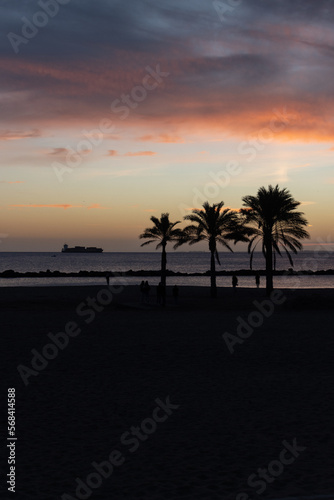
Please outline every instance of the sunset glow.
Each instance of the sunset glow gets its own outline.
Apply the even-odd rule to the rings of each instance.
[[[309,222],[310,245],[329,244],[334,238],[333,164],[334,146],[333,56],[334,34],[332,27],[334,12],[326,10],[325,2],[303,1],[303,7],[293,7],[288,0],[268,2],[257,0],[242,2],[222,18],[212,2],[173,0],[158,2],[104,0],[97,2],[73,0],[59,7],[59,11],[29,39],[22,17],[32,20],[41,7],[38,2],[1,2],[3,36],[0,43],[1,81],[0,85],[1,217],[0,233],[8,235],[1,242],[0,251],[59,251],[64,243],[102,246],[105,251],[141,251],[138,236],[149,223],[149,216],[169,212],[171,220],[181,220],[190,208],[224,200],[226,206],[238,209],[244,195],[255,195],[259,187],[278,184],[289,189],[293,196],[302,203],[301,208]]]

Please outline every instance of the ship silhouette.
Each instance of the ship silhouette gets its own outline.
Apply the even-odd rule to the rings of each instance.
[[[65,243],[61,251],[63,253],[102,253],[103,251],[103,249],[102,248],[92,247],[88,247],[80,246],[70,247],[66,244]]]

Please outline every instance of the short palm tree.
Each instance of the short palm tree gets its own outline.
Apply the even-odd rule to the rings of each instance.
[[[301,204],[294,199],[290,193],[286,188],[280,189],[278,185],[274,187],[270,185],[267,189],[261,186],[256,196],[246,196],[242,198],[243,204],[246,208],[240,209],[246,224],[251,224],[253,234],[249,242],[248,251],[251,255],[250,260],[251,269],[252,267],[253,254],[258,243],[262,241],[262,251],[264,255],[266,263],[266,292],[269,296],[273,289],[273,257],[277,254],[281,256],[280,245],[288,256],[290,264],[293,266],[293,261],[290,252],[296,254],[298,250],[303,249],[299,239],[309,238],[309,234],[304,228],[308,224],[307,220],[303,217],[304,213],[295,210]]]
[[[228,241],[234,240],[234,244],[238,241],[248,241],[246,229],[244,229],[243,225],[238,216],[235,212],[228,208],[222,209],[224,201],[211,205],[207,202],[203,203],[202,209],[193,209],[192,213],[183,218],[195,223],[184,228],[184,236],[177,246],[186,242],[192,245],[201,241],[208,241],[211,255],[210,275],[211,279],[211,297],[217,297],[216,274],[216,269],[215,264],[216,260],[220,266],[220,262],[217,247],[218,242],[233,253],[233,249],[229,246]]]
[[[150,240],[145,242],[140,246],[144,246],[154,242],[159,241],[155,249],[162,248],[161,263],[161,282],[164,289],[166,285],[166,268],[167,260],[166,247],[168,242],[175,242],[174,248],[178,247],[178,243],[183,234],[182,229],[174,229],[175,226],[180,223],[180,221],[174,222],[170,222],[168,213],[162,213],[160,219],[154,216],[150,218],[154,225],[150,228],[146,228],[139,238],[149,239]]]

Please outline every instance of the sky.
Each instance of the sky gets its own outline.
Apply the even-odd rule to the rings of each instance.
[[[304,249],[332,244],[334,237],[334,100],[334,0],[227,0],[223,1],[183,0],[0,0],[0,149],[0,251],[59,251],[64,244],[101,246],[106,251],[149,251],[151,246],[140,247],[139,233],[151,225],[150,217],[169,212],[171,221],[181,221],[180,228],[185,225],[183,217],[206,202],[215,203],[223,200],[226,207],[237,209],[242,206],[242,196],[257,194],[258,187],[278,184],[290,191],[307,218],[311,237]]]

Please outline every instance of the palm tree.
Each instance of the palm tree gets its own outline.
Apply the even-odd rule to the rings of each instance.
[[[142,234],[140,234],[139,238],[149,239],[149,241],[144,242],[141,246],[147,245],[153,242],[159,241],[155,249],[162,248],[161,263],[161,282],[165,290],[166,284],[166,268],[167,260],[166,247],[168,242],[175,242],[174,249],[177,246],[179,241],[182,237],[183,233],[181,229],[174,229],[175,226],[181,222],[179,221],[173,223],[169,221],[169,213],[162,213],[160,219],[154,216],[150,218],[154,225],[152,228],[146,228]]]
[[[308,224],[307,220],[303,217],[304,213],[295,210],[301,204],[294,199],[290,193],[286,188],[280,189],[278,185],[274,187],[270,185],[268,189],[261,187],[258,191],[257,196],[246,196],[242,198],[243,204],[246,208],[240,209],[246,224],[250,223],[252,226],[252,236],[249,242],[248,251],[250,254],[250,265],[252,269],[253,254],[258,243],[262,240],[262,251],[264,255],[266,263],[266,292],[269,296],[273,289],[273,256],[282,255],[280,246],[284,249],[289,259],[291,266],[293,266],[293,262],[290,251],[295,254],[302,249],[302,245],[298,239],[309,238],[309,234],[304,228]]]
[[[248,241],[246,230],[236,213],[228,208],[222,209],[224,202],[222,201],[211,206],[207,201],[202,205],[204,209],[193,209],[192,213],[184,217],[185,220],[189,220],[195,224],[190,225],[185,228],[183,238],[176,246],[187,242],[191,245],[204,240],[208,241],[211,255],[210,278],[211,276],[211,297],[217,297],[216,275],[215,260],[220,265],[219,255],[217,249],[217,243],[219,243],[232,252],[233,252],[227,241],[232,240],[236,243],[238,241]]]

